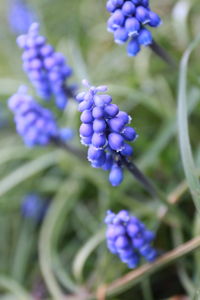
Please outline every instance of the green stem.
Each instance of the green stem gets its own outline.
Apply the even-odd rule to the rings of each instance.
[[[126,167],[128,170],[136,179],[145,189],[153,198],[157,198],[157,193],[156,189],[149,179],[145,176],[133,162],[128,160],[121,155],[120,157],[121,161]]]
[[[167,200],[165,197],[154,185],[142,172],[133,162],[128,160],[122,156],[121,155],[121,160],[128,170],[133,176],[145,189],[153,198],[158,199],[162,202],[167,206],[170,207],[172,206]]]
[[[159,57],[171,67],[175,68],[177,67],[176,63],[172,57],[167,53],[165,49],[161,47],[158,43],[153,40],[152,44],[149,45],[149,48]]]
[[[133,162],[128,160],[122,156],[121,157],[121,162],[125,165],[128,170],[133,176],[133,177],[137,179],[137,180],[145,189],[151,196],[164,204],[169,210],[173,212],[176,217],[178,216],[180,220],[184,220],[184,224],[190,227],[190,225],[185,215],[177,208],[171,203],[170,203],[162,192],[157,188],[153,185],[153,184],[140,170]]]
[[[52,142],[54,145],[60,148],[61,148],[67,152],[75,156],[79,159],[81,160],[85,160],[86,159],[86,155],[85,152],[80,150],[72,145],[68,144],[70,143],[65,143],[58,139],[53,139]]]

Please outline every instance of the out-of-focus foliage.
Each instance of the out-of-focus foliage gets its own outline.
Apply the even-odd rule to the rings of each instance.
[[[127,171],[123,182],[120,187],[114,188],[110,186],[103,170],[91,168],[90,164],[52,146],[30,149],[26,148],[15,131],[11,113],[7,110],[7,100],[17,89],[20,84],[29,85],[32,95],[36,96],[21,68],[21,53],[15,44],[16,37],[10,29],[7,17],[9,10],[8,0],[2,0],[0,4],[0,102],[0,186],[0,291],[1,299],[29,299],[30,295],[38,299],[60,299],[58,285],[66,292],[77,292],[82,295],[87,294],[87,290],[96,290],[101,284],[108,283],[126,273],[128,269],[117,258],[109,253],[105,246],[103,221],[107,208],[116,212],[122,209],[127,209],[142,220],[149,228],[157,232],[156,246],[162,253],[170,249],[200,233],[200,223],[195,214],[190,194],[186,193],[181,198],[182,221],[178,222],[173,215],[165,218],[161,225],[158,219],[160,213],[161,204],[151,198],[138,184]],[[41,29],[58,51],[62,52],[67,58],[74,71],[74,75],[70,80],[80,86],[82,78],[87,78],[94,85],[107,85],[115,103],[119,105],[120,109],[126,111],[133,117],[134,125],[139,136],[134,145],[135,161],[145,174],[151,178],[167,197],[184,179],[177,139],[176,114],[178,78],[178,69],[170,69],[147,47],[135,58],[127,57],[125,47],[114,44],[112,35],[106,31],[106,21],[108,17],[103,0],[33,0],[28,2],[41,22]],[[174,57],[178,64],[185,49],[199,32],[200,24],[200,3],[196,0],[165,0],[161,1],[151,0],[151,8],[163,18],[163,25],[154,31],[154,39]],[[189,294],[198,287],[200,272],[200,257],[197,253],[188,257],[179,265],[173,265],[151,276],[151,289],[153,294],[151,298],[147,281],[112,299],[164,299],[177,294]],[[200,75],[199,48],[195,48],[190,61],[187,86],[191,143],[194,150],[195,162],[197,169],[200,161],[199,127],[200,111]],[[52,200],[45,219],[40,225],[22,217],[20,210],[24,195],[36,192],[42,198]],[[63,127],[70,127],[77,132],[74,142],[75,147],[84,149],[79,140],[78,131],[80,123],[76,104],[71,101],[59,120]],[[52,102],[48,107],[55,109]],[[23,289],[28,290],[28,295],[24,293]]]

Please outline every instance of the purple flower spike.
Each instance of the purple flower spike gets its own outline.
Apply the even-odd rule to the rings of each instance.
[[[159,16],[155,12],[151,11],[149,4],[149,0],[124,0],[120,1],[114,0],[107,0],[106,9],[111,14],[107,22],[107,30],[113,33],[115,43],[120,44],[125,44],[128,40],[127,54],[130,56],[136,56],[140,52],[141,48],[140,46],[146,46],[152,44],[153,40],[151,33],[145,26],[158,27],[162,22]]]
[[[60,129],[57,124],[52,112],[44,108],[35,101],[32,97],[27,94],[27,87],[22,86],[17,93],[12,96],[8,101],[9,108],[13,113],[15,117],[16,129],[19,135],[22,137],[25,144],[30,147],[37,146],[44,146],[50,143],[55,139],[58,139],[65,142],[72,138],[73,135],[71,130],[66,128]]]
[[[121,210],[118,214],[114,214],[112,211],[108,211],[105,220],[105,224],[107,225],[106,236],[107,242],[107,246],[110,252],[118,256],[122,262],[127,264],[129,268],[136,268],[138,265],[142,256],[149,262],[153,262],[157,258],[158,254],[151,244],[155,238],[154,232],[149,231],[141,221],[135,217],[129,214],[129,212],[125,210]]]
[[[28,33],[17,38],[17,42],[18,46],[24,50],[22,57],[23,63],[23,68],[36,90],[38,95],[45,100],[49,100],[53,96],[55,97],[55,101],[56,105],[60,110],[64,109],[68,101],[69,97],[73,96],[74,92],[72,87],[68,87],[66,84],[67,79],[71,76],[72,70],[67,64],[63,55],[54,51],[53,47],[46,42],[46,38],[40,35],[39,34],[39,24],[33,23],[30,27]]]
[[[108,88],[104,86],[96,87],[90,87],[88,81],[84,80],[83,84],[90,90],[86,92],[82,92],[77,95],[77,100],[79,103],[79,109],[82,113],[80,118],[82,123],[80,127],[80,131],[81,143],[89,147],[88,152],[88,159],[93,167],[110,171],[109,180],[113,186],[118,186],[123,180],[123,173],[122,158],[127,158],[133,154],[132,146],[127,143],[136,140],[137,135],[134,129],[128,125],[131,120],[127,113],[119,110],[118,106],[112,103],[112,97],[105,93]]]

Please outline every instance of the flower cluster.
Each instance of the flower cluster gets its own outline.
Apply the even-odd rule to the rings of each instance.
[[[29,194],[24,197],[24,198],[21,205],[21,213],[24,218],[28,219],[32,219],[33,221],[40,222],[44,217],[47,211],[49,203],[40,198],[38,195],[34,194]]]
[[[108,31],[113,32],[114,36],[114,39],[117,44],[122,44],[129,40],[127,50],[128,56],[136,56],[139,51],[141,46],[146,46],[152,44],[152,37],[151,32],[144,26],[147,25],[153,27],[157,27],[161,24],[161,20],[159,16],[150,9],[149,4],[149,0],[108,0],[106,5],[107,9],[111,14],[110,18],[108,19],[107,26]]]
[[[64,57],[61,53],[55,52],[52,46],[46,43],[45,37],[39,35],[39,26],[37,23],[33,23],[30,28],[26,35],[22,35],[18,37],[17,42],[19,47],[24,49],[24,52],[22,56],[23,64],[23,68],[33,85],[36,89],[39,96],[44,99],[49,100],[51,96],[54,96],[56,104],[59,109],[64,109],[67,103],[68,97],[72,95],[73,91],[71,87],[66,86],[66,80],[71,76],[72,72],[71,68],[67,65]]]
[[[36,20],[36,16],[31,6],[23,0],[12,0],[8,1],[9,6],[8,9],[9,10],[8,15],[8,21],[11,29],[13,33],[18,34],[22,34],[26,33],[31,24]]]
[[[89,147],[88,152],[88,159],[93,167],[100,168],[110,171],[109,179],[111,184],[115,186],[119,185],[123,180],[122,159],[130,156],[134,153],[132,147],[127,143],[136,140],[137,135],[134,129],[128,125],[131,119],[126,112],[120,111],[117,105],[111,103],[113,98],[104,92],[108,89],[104,86],[94,87],[90,87],[87,81],[83,80],[83,84],[87,86],[90,90],[78,94],[77,99],[79,103],[79,111],[82,112],[81,117],[80,135],[82,144],[83,144]],[[99,94],[100,92],[104,94]]]
[[[148,230],[142,222],[134,216],[132,216],[125,210],[121,210],[118,214],[108,211],[105,220],[106,225],[107,223],[106,239],[107,237],[107,246],[111,253],[115,254],[119,257],[121,261],[127,264],[129,268],[135,268],[139,263],[141,255],[149,262],[153,262],[157,256],[157,251],[153,248],[151,244],[155,237],[154,233]]]
[[[44,108],[35,101],[32,97],[28,95],[26,87],[21,86],[18,91],[18,92],[11,97],[8,102],[8,106],[15,116],[16,129],[18,133],[23,139],[25,144],[30,147],[40,145],[40,146],[49,144],[52,140],[57,139],[66,140],[70,138],[69,129],[63,128],[64,129],[59,129],[52,113],[48,110]]]

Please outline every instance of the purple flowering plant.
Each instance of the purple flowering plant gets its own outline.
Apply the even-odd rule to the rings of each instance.
[[[158,27],[161,23],[161,19],[156,13],[151,10],[149,0],[142,0],[144,1],[136,0],[108,0],[106,6],[107,10],[111,13],[111,15],[107,23],[107,30],[113,33],[115,42],[118,44],[123,44],[128,42],[127,52],[129,56],[136,56],[140,50],[142,46],[147,46],[153,44],[153,39],[152,35],[150,31],[147,27]]]
[[[7,265],[0,262],[4,274],[9,274],[11,280],[0,275],[0,285],[23,299],[96,299],[102,300],[119,295],[120,299],[153,300],[171,298],[180,292],[194,300],[198,292],[199,258],[188,257],[176,265],[176,260],[194,252],[200,245],[199,231],[200,189],[197,165],[199,155],[193,156],[190,142],[188,116],[196,108],[199,89],[192,70],[188,80],[192,81],[192,87],[188,83],[188,110],[186,89],[188,58],[199,41],[199,37],[189,46],[180,62],[177,105],[172,99],[177,89],[177,63],[171,54],[173,41],[166,33],[170,24],[168,12],[172,9],[169,0],[158,4],[149,0],[108,0],[103,3],[88,1],[81,4],[78,0],[73,2],[49,3],[49,9],[55,13],[57,20],[55,24],[46,6],[47,19],[42,13],[36,18],[29,1],[13,0],[9,16],[9,24],[19,34],[16,47],[22,52],[21,65],[29,84],[12,87],[12,93],[6,92],[10,83],[9,77],[0,82],[0,90],[8,96],[8,109],[12,112],[17,134],[21,137],[27,149],[15,137],[13,144],[3,134],[0,164],[7,166],[0,172],[0,222],[0,236],[5,237],[9,231],[11,240],[14,231],[12,258]],[[187,30],[181,35],[185,27],[181,16],[186,16],[189,11],[180,0],[174,7],[171,15],[174,19],[174,35],[176,34],[175,56],[177,58],[187,38]],[[61,49],[69,49],[69,59],[55,48],[40,31],[40,24],[44,30],[43,17],[52,30],[46,31],[56,40],[58,34],[62,36],[58,44]],[[169,142],[176,130],[178,134],[181,160],[177,158],[176,144]],[[127,44],[127,54],[119,51],[106,30],[107,17],[107,30],[112,33],[116,44]],[[6,211],[13,204],[7,224],[9,230],[5,230],[3,214],[1,219],[1,208]],[[193,125],[191,129],[192,143],[197,148],[198,136]],[[175,287],[164,288],[173,276]],[[183,164],[186,181],[180,182],[182,173],[181,164]],[[168,263],[173,265],[169,272],[163,269]],[[1,196],[7,193],[10,201],[1,200]],[[130,288],[131,298],[122,293]],[[199,113],[197,108],[193,119],[196,123]],[[182,196],[188,188],[192,196]],[[23,291],[22,281],[27,289],[31,288],[30,292]],[[162,24],[162,18],[165,22],[157,33],[156,28]],[[53,201],[47,203],[40,194]],[[0,244],[0,254],[6,252]],[[73,74],[75,85],[70,83]],[[16,202],[20,207],[16,214]],[[34,223],[42,226],[30,227]],[[41,24],[34,22],[41,18]],[[141,284],[141,291],[135,286]],[[94,87],[89,82],[97,82]],[[145,55],[138,55],[143,50]],[[68,126],[63,126],[63,119]],[[145,51],[142,46],[148,46]],[[156,55],[161,59],[156,61]],[[177,204],[183,198],[183,203]]]
[[[144,224],[140,222],[141,221],[134,216],[131,216],[127,210],[122,210],[117,214],[115,214],[111,211],[107,211],[107,215],[104,222],[105,222],[107,226],[106,235],[107,242],[107,246],[111,253],[118,255],[121,261],[127,264],[129,268],[134,268],[138,266],[141,256],[143,256],[147,261],[152,262],[156,259],[157,255],[157,251],[153,248],[151,244],[155,237],[154,233],[146,228]]]
[[[11,97],[8,102],[9,109],[13,112],[16,126],[16,130],[19,135],[23,138],[24,142],[27,146],[32,147],[37,145],[44,146],[54,141],[55,140],[59,140],[65,142],[69,140],[72,136],[72,131],[67,128],[59,128],[55,118],[52,112],[48,109],[44,108],[29,95],[27,93],[27,89],[25,86],[21,86],[16,94]]]
[[[46,37],[39,35],[39,24],[36,23],[31,24],[27,34],[21,35],[17,38],[17,45],[24,50],[22,57],[23,65],[23,69],[26,73],[30,81],[35,88],[37,93],[42,100],[50,100],[52,96],[54,96],[56,105],[60,110],[64,110],[68,101],[68,97],[74,97],[74,88],[70,87],[66,85],[66,79],[71,75],[72,71],[70,67],[66,64],[64,56],[61,53],[55,52],[52,46],[46,43]],[[11,97],[8,102],[9,109],[13,112],[17,132],[22,137],[24,142],[29,147],[38,146],[44,146],[52,143],[60,144],[66,148],[66,142],[73,138],[73,131],[69,128],[60,128],[57,122],[56,117],[52,111],[40,105],[33,97],[29,95],[27,87],[21,86],[16,94]]]
[[[56,105],[60,110],[64,109],[68,101],[68,97],[73,96],[73,92],[72,88],[66,85],[66,81],[72,74],[72,69],[68,65],[65,60],[64,56],[60,53],[56,52],[51,45],[46,42],[46,38],[39,34],[39,23],[33,23],[30,27],[27,34],[19,36],[17,39],[18,46],[24,50],[22,57],[23,63],[23,69],[26,73],[30,81],[36,89],[38,95],[45,100],[50,100],[51,96],[54,96]]]
[[[132,118],[124,111],[120,111],[117,105],[112,103],[112,99],[110,95],[106,94],[107,87],[103,86],[96,87],[90,86],[88,82],[84,80],[83,84],[90,89],[86,92],[79,93],[76,98],[79,103],[78,109],[81,113],[81,121],[82,123],[79,130],[82,144],[88,146],[88,155],[87,157],[93,168],[101,168],[110,172],[109,179],[110,183],[114,186],[119,185],[123,179],[123,174],[122,157],[125,159],[133,154],[133,147],[127,142],[133,142],[137,138],[137,134],[133,127],[128,126]]]

